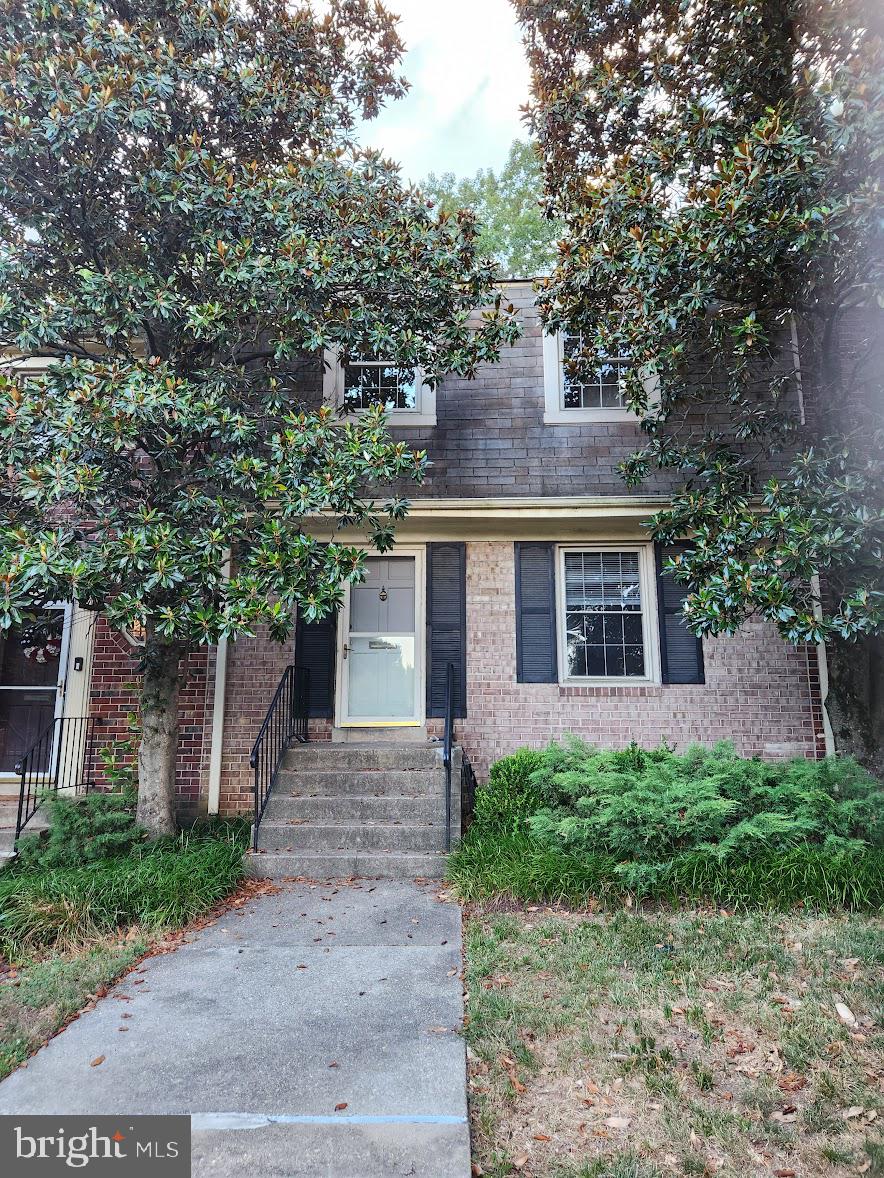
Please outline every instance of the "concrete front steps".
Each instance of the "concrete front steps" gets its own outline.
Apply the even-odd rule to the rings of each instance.
[[[13,857],[14,851],[15,826],[17,817],[19,796],[17,788],[14,794],[7,790],[0,791],[0,864]],[[24,830],[22,837],[29,834],[37,833],[48,827],[43,810],[39,810],[31,818]]]
[[[252,855],[251,872],[266,878],[306,877],[324,879],[358,876],[388,878],[439,878],[444,874],[446,858],[445,815],[445,777],[441,745],[415,742],[378,742],[322,743],[299,745],[287,752],[258,830],[258,852]]]

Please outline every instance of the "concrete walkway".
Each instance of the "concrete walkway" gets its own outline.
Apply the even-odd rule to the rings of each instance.
[[[0,1085],[0,1113],[190,1113],[193,1127],[193,1174],[235,1178],[412,1176],[416,1178],[468,1178],[470,1167],[465,1087],[465,1049],[458,1032],[462,1017],[460,910],[435,898],[438,886],[386,881],[362,881],[348,886],[291,884],[228,913],[175,952],[149,960]]]

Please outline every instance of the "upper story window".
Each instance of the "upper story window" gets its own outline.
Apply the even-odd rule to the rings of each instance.
[[[346,408],[355,412],[367,409],[381,402],[389,412],[397,410],[417,410],[418,386],[416,369],[399,368],[386,360],[361,359],[343,362],[343,403]]]
[[[327,403],[332,404],[351,414],[357,414],[379,403],[385,406],[390,422],[397,425],[436,425],[435,390],[426,383],[419,368],[402,367],[389,360],[373,357],[344,358],[334,351],[326,351],[325,359],[324,397]]]
[[[597,366],[589,373],[578,378],[569,371],[571,361],[578,357],[585,347],[583,337],[580,333],[563,332],[543,336],[545,400],[544,422],[555,424],[595,421],[602,422],[637,421],[637,417],[627,406],[625,400],[625,377],[631,363],[628,357],[600,357]],[[656,376],[645,377],[645,385],[651,398],[656,394]]]
[[[562,386],[561,405],[564,410],[577,409],[624,409],[624,391],[623,380],[629,361],[625,357],[602,358],[589,376],[579,380],[569,373],[568,362],[580,356],[584,346],[583,338],[580,334],[564,333],[562,340]]]

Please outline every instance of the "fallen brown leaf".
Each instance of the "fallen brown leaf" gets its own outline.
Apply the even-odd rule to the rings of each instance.
[[[95,1067],[99,1066],[105,1061],[106,1057],[105,1055],[100,1055],[91,1061],[90,1066]]]

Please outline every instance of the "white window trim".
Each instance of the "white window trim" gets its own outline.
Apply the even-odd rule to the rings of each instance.
[[[652,543],[614,542],[559,545],[556,559],[556,622],[559,683],[564,686],[639,686],[661,683],[658,612],[654,551]],[[564,565],[566,552],[585,552],[636,552],[639,557],[639,572],[642,601],[642,631],[645,656],[645,676],[567,676],[567,652]]]
[[[564,378],[563,361],[564,332],[543,333],[543,358],[545,403],[544,412],[544,424],[571,424],[585,422],[638,422],[639,417],[628,408],[581,408],[567,409],[563,407]],[[657,374],[649,371],[642,379],[651,405],[659,402],[659,378]]]
[[[417,399],[417,408],[413,410],[394,409],[387,412],[387,421],[398,426],[435,426],[437,422],[436,409],[436,389],[424,381],[422,371],[418,366],[415,370]],[[340,360],[340,353],[335,349],[325,349],[324,357],[323,399],[325,403],[339,409],[344,406],[344,366]],[[359,413],[348,413],[345,419],[354,420],[358,419]]]

